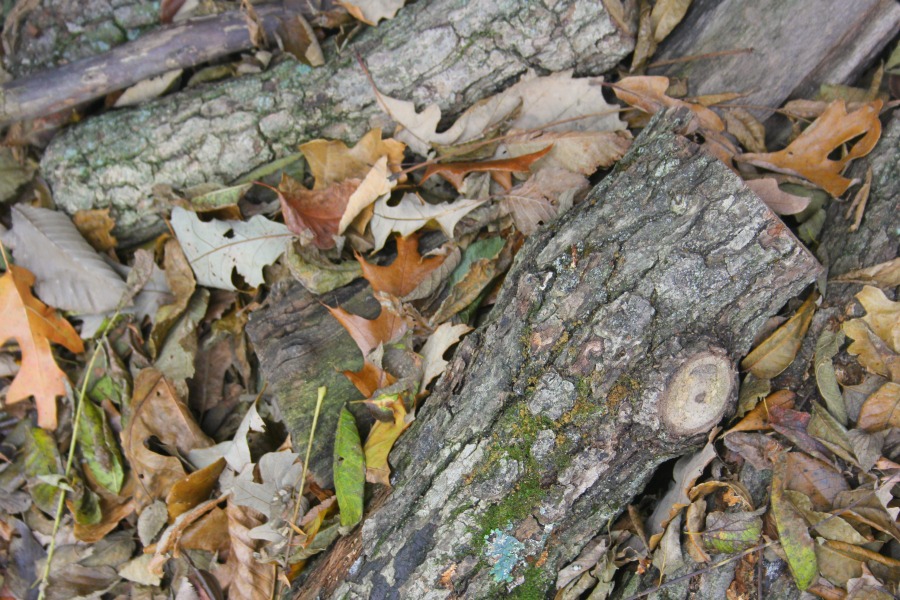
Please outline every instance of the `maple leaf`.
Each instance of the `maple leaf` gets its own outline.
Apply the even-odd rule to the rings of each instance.
[[[55,309],[44,304],[32,295],[31,289],[36,277],[26,269],[8,263],[7,270],[0,278],[0,337],[0,346],[13,338],[18,342],[22,355],[21,366],[7,392],[6,403],[16,403],[34,395],[38,416],[38,425],[45,429],[55,429],[57,425],[56,396],[66,395],[66,376],[53,359],[50,343],[60,344],[72,352],[79,353],[84,351],[83,343],[71,324],[59,315]]]
[[[445,256],[435,256],[424,259],[420,254],[418,248],[419,234],[412,235],[397,238],[397,258],[388,266],[380,266],[369,263],[357,252],[356,258],[360,263],[364,277],[376,292],[382,291],[401,298],[412,292],[429,274],[443,263]]]
[[[840,196],[854,183],[840,174],[852,160],[865,156],[874,148],[881,136],[881,124],[878,117],[883,103],[879,100],[867,104],[848,114],[844,101],[839,100],[831,103],[823,113],[786,148],[778,152],[762,153],[749,153],[739,156],[736,160],[782,173],[804,177],[834,196]],[[856,141],[845,155],[834,160],[828,156],[843,144],[859,136],[863,136]]]
[[[614,92],[620,100],[651,115],[666,107],[687,107],[695,116],[697,125],[706,130],[719,132],[724,131],[725,125],[716,113],[702,105],[690,103],[667,96],[666,92],[669,86],[669,78],[660,76],[631,76],[623,79],[614,85]]]
[[[306,159],[315,181],[314,190],[324,189],[330,185],[350,179],[363,179],[380,158],[387,156],[387,165],[391,172],[396,173],[400,171],[406,145],[393,139],[381,139],[381,129],[375,128],[364,135],[351,150],[344,142],[319,139],[302,144],[299,148]]]
[[[554,146],[550,145],[538,151],[513,158],[484,161],[468,161],[432,164],[427,167],[421,181],[423,182],[435,174],[439,174],[452,184],[457,191],[461,189],[465,176],[473,172],[489,172],[492,178],[505,189],[508,190],[512,187],[511,174],[517,172],[528,172],[532,164],[551,151]]]
[[[407,319],[391,311],[384,308],[376,319],[371,320],[348,312],[341,308],[326,307],[329,311],[347,331],[362,352],[364,357],[381,344],[393,342],[404,334],[409,328],[409,323]]]

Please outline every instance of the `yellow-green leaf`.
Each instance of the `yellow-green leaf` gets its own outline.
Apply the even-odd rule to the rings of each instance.
[[[389,486],[390,468],[388,462],[388,456],[395,442],[409,425],[407,421],[407,412],[399,393],[386,397],[390,400],[387,404],[393,414],[392,422],[376,421],[367,437],[364,448],[366,468],[366,480],[372,483],[378,483]]]
[[[353,415],[346,408],[342,408],[339,419],[334,448],[334,461],[333,466],[336,496],[340,512],[341,529],[349,531],[362,519],[363,506],[363,500],[366,472],[365,460],[358,431]]]
[[[815,549],[815,543],[810,535],[804,519],[785,496],[783,487],[785,478],[786,460],[773,460],[774,467],[771,491],[771,508],[780,542],[786,556],[788,564],[797,586],[801,590],[806,590],[816,579],[818,575],[818,567]]]

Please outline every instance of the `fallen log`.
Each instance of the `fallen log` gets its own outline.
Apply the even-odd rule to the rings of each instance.
[[[247,16],[239,10],[193,19],[157,30],[107,52],[72,62],[0,85],[0,127],[15,121],[48,115],[100,97],[170,71],[193,67],[227,55],[255,47],[249,31]],[[293,13],[280,5],[261,5],[255,9],[262,27],[269,39],[273,39],[279,24]]]
[[[820,265],[734,174],[676,133],[687,123],[684,113],[656,117],[615,169],[581,204],[530,238],[518,254],[488,323],[465,339],[440,383],[390,457],[396,476],[390,498],[357,531],[302,588],[302,597],[401,598],[487,597],[515,589],[530,590],[539,598],[552,586],[556,573],[641,490],[658,465],[703,443],[710,429],[733,408],[737,388],[735,365],[766,318],[817,276]],[[283,363],[268,367],[260,360],[265,377],[291,371],[290,360],[309,351],[289,346],[296,332],[324,317],[307,312],[281,339],[270,327],[255,325],[286,311],[277,305],[256,312],[248,330],[262,358],[279,352]],[[309,363],[293,383],[315,384]],[[320,377],[334,367],[320,362]],[[336,339],[324,344],[352,342]]]
[[[615,27],[600,3],[592,0],[563,0],[549,7],[538,0],[507,2],[439,0],[408,5],[393,19],[363,33],[341,54],[326,46],[326,66],[315,70],[289,60],[265,73],[186,91],[136,109],[112,112],[79,125],[58,136],[45,153],[41,168],[53,189],[57,206],[70,213],[81,209],[110,207],[117,223],[116,236],[125,243],[143,240],[164,228],[162,217],[171,207],[155,204],[150,192],[157,183],[183,188],[206,182],[228,182],[282,155],[296,151],[296,144],[320,136],[355,141],[373,126],[389,124],[355,55],[361,55],[382,92],[424,104],[436,103],[451,114],[504,88],[530,68],[545,71],[575,70],[577,74],[599,74],[612,68],[633,48],[633,39]]]
[[[850,2],[839,0],[760,0],[748,3],[741,0],[695,0],[679,27],[662,43],[653,61],[663,65],[648,70],[649,74],[688,78],[690,95],[744,92],[748,94],[734,103],[747,106],[758,118],[765,119],[773,113],[764,107],[776,108],[790,98],[813,98],[822,83],[852,84],[894,38],[900,28],[900,4],[892,0],[861,0]],[[739,49],[752,49],[752,52],[665,64],[681,58],[707,55]]]

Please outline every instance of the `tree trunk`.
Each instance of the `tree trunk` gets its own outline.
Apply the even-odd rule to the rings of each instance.
[[[670,113],[653,121],[612,173],[579,205],[530,239],[516,257],[488,325],[469,335],[459,348],[450,367],[391,456],[396,484],[386,504],[365,520],[357,539],[347,539],[315,580],[303,584],[303,597],[404,598],[485,597],[511,589],[543,596],[559,570],[640,491],[658,465],[701,444],[712,427],[732,409],[736,395],[736,360],[746,352],[761,323],[820,273],[819,264],[732,172],[677,134],[687,117]],[[280,345],[285,360],[292,350],[275,339],[262,339],[252,324],[249,333],[265,358],[267,345]],[[255,323],[269,320],[264,309],[254,314]],[[351,563],[354,573],[340,582]],[[359,548],[359,560],[347,548]]]
[[[332,46],[324,48],[328,64],[315,70],[289,60],[264,73],[183,92],[134,110],[111,112],[64,132],[47,148],[42,165],[58,206],[71,213],[80,209],[111,207],[120,241],[136,242],[165,228],[161,217],[170,207],[155,205],[150,192],[157,183],[183,188],[206,182],[229,182],[263,164],[295,150],[296,144],[320,136],[356,141],[371,127],[390,123],[377,104],[373,90],[356,57],[362,56],[381,92],[425,104],[436,103],[445,111],[455,112],[506,87],[531,67],[544,72],[574,69],[577,74],[598,74],[612,69],[633,47],[633,38],[619,31],[596,0],[561,0],[548,8],[545,2],[436,0],[408,5],[393,19],[365,32],[338,56]]]

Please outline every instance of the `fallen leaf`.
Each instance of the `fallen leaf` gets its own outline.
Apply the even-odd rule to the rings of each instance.
[[[125,90],[118,98],[112,106],[118,108],[133,106],[160,96],[169,90],[181,76],[183,71],[182,69],[175,69],[154,77],[147,78],[133,85]]]
[[[230,290],[238,290],[231,281],[234,270],[250,285],[256,288],[264,282],[262,271],[264,266],[271,264],[283,254],[292,236],[286,226],[270,221],[258,214],[247,221],[214,221],[207,223],[201,222],[195,213],[176,206],[172,212],[171,224],[196,276],[198,283],[208,287]]]
[[[136,499],[139,506],[147,505],[155,499],[163,499],[175,483],[187,475],[180,459],[175,456],[161,454],[151,449],[148,443],[154,438],[166,448],[185,456],[195,448],[212,446],[212,441],[200,429],[186,404],[178,395],[171,383],[157,370],[147,367],[135,377],[133,399],[124,415],[125,423],[122,433],[122,445],[124,453],[139,482],[136,491]]]
[[[372,204],[381,197],[386,199],[397,182],[390,179],[387,167],[387,157],[381,157],[368,173],[358,187],[350,196],[338,226],[338,233],[343,234],[349,225],[355,220]],[[364,230],[366,224],[362,223],[359,228],[360,232]]]
[[[807,427],[807,433],[828,448],[831,452],[852,464],[854,460],[853,451],[846,427],[834,418],[830,412],[817,402],[813,402],[811,408],[812,415]]]
[[[774,212],[780,215],[790,215],[802,212],[809,204],[811,200],[807,197],[794,195],[783,191],[778,187],[777,181],[773,178],[763,178],[744,181],[746,185]]]
[[[880,289],[872,286],[866,286],[855,296],[866,311],[866,315],[861,318],[867,323],[873,332],[879,337],[895,352],[900,352],[900,302],[894,302],[888,299]]]
[[[429,337],[420,351],[424,364],[424,373],[418,391],[424,391],[431,382],[445,371],[448,363],[443,357],[447,350],[459,341],[464,335],[473,329],[465,324],[458,324],[442,323]]]
[[[356,252],[356,258],[362,269],[363,276],[370,284],[375,292],[385,292],[401,298],[412,292],[430,273],[441,265],[445,257],[439,256],[424,258],[420,255],[418,248],[419,236],[415,234],[397,238],[397,256],[389,266],[372,265]]]
[[[283,45],[284,50],[292,55],[299,61],[313,67],[318,67],[324,65],[324,56],[318,40],[314,31],[302,14],[296,12],[289,15],[285,15],[280,20],[277,31]]]
[[[369,25],[376,26],[381,19],[392,19],[407,0],[338,0],[338,4],[346,8],[349,13],[355,18]]]
[[[479,240],[469,245],[456,269],[452,272],[447,282],[449,293],[428,321],[433,325],[442,323],[466,308],[478,299],[487,287],[508,265],[508,260],[504,261],[501,254],[505,246],[505,240],[499,235]]]
[[[226,466],[225,459],[220,459],[198,470],[175,482],[167,493],[165,500],[170,521],[174,521],[177,517],[209,499],[212,492],[218,481],[219,476]]]
[[[872,331],[863,319],[852,319],[844,323],[842,327],[843,332],[854,341],[846,348],[849,354],[859,357],[860,364],[871,372],[886,377],[895,382],[900,382],[900,357],[888,347],[886,343]]]
[[[865,544],[871,541],[854,529],[850,524],[839,515],[815,510],[810,499],[802,492],[786,489],[784,495],[804,517],[810,527],[819,535],[827,539],[837,540],[852,543]]]
[[[551,145],[550,153],[529,166],[532,172],[546,168],[560,168],[587,176],[594,174],[598,168],[608,168],[615,164],[625,153],[631,145],[631,135],[627,132],[591,131],[541,132],[517,135],[505,142],[502,147],[510,157],[515,158],[535,152]]]
[[[846,211],[845,218],[849,218],[853,214],[853,221],[848,229],[851,233],[857,231],[861,223],[870,194],[873,175],[873,169],[870,164],[866,171],[866,175],[862,186],[855,193],[852,201]]]
[[[852,160],[865,156],[874,148],[881,135],[881,126],[878,116],[883,103],[879,100],[867,104],[848,114],[844,101],[836,101],[830,104],[823,114],[786,148],[781,151],[761,154],[751,153],[740,155],[736,160],[782,173],[804,177],[834,196],[840,196],[854,183],[840,175]],[[833,161],[828,156],[845,143],[862,135],[844,156]]]
[[[381,249],[391,233],[396,232],[402,236],[406,236],[424,227],[430,222],[436,223],[448,238],[452,238],[456,224],[471,211],[485,203],[485,200],[464,199],[448,202],[433,204],[427,203],[416,193],[406,193],[396,206],[391,206],[385,197],[375,202],[373,215],[369,225],[375,242],[374,252]]]
[[[363,367],[360,370],[355,372],[347,370],[342,372],[357,388],[364,397],[371,398],[378,390],[391,385],[397,381],[395,377],[377,365],[365,359]]]
[[[826,328],[821,333],[816,343],[815,352],[813,361],[817,386],[821,395],[834,418],[844,426],[849,423],[844,402],[837,380],[832,358],[837,354],[845,339],[844,333],[840,330],[836,332]]]
[[[91,471],[93,479],[112,494],[119,494],[124,483],[125,475],[123,460],[117,441],[107,420],[106,412],[99,408],[88,398],[83,398],[83,402],[81,418],[79,422],[79,434],[78,445],[83,461],[83,468]]]
[[[857,426],[865,431],[872,432],[882,431],[891,427],[900,428],[900,384],[893,382],[887,382],[867,398],[860,410]]]
[[[73,214],[72,219],[75,226],[90,245],[99,252],[104,252],[114,249],[118,243],[112,232],[116,225],[110,214],[110,208],[105,209],[79,210]]]
[[[729,512],[713,511],[706,518],[706,529],[701,536],[706,545],[717,553],[736,554],[748,550],[758,544],[763,531],[763,522],[761,515],[765,512],[765,508],[752,512],[745,511]]]
[[[874,265],[870,267],[863,268],[847,272],[834,278],[832,281],[871,284],[879,287],[890,288],[900,286],[900,257],[892,260]]]
[[[796,395],[792,392],[788,390],[779,390],[769,395],[752,409],[733,427],[726,432],[726,435],[737,432],[746,431],[769,430],[772,426],[768,423],[769,419],[769,411],[774,407],[793,408]]]
[[[154,317],[154,322],[147,340],[151,358],[155,358],[162,347],[168,334],[185,311],[196,288],[196,282],[189,262],[181,246],[177,240],[171,239],[166,241],[163,260],[166,280],[173,296],[172,301],[158,308]]]
[[[808,497],[816,510],[824,511],[832,509],[834,500],[838,493],[848,490],[849,486],[841,474],[829,464],[816,459],[802,452],[789,452],[785,458],[786,464],[782,482],[785,490],[792,490],[803,493]]]
[[[350,198],[360,186],[360,180],[352,179],[333,184],[321,190],[309,190],[291,176],[283,173],[278,189],[272,188],[278,195],[286,225],[288,230],[304,238],[311,239],[312,244],[321,249],[330,249],[336,246],[335,236],[339,234],[339,224],[348,204]]]
[[[749,370],[756,377],[770,379],[784,371],[793,361],[797,353],[814,314],[816,306],[817,294],[812,293],[792,317],[749,353],[741,363],[742,370]]]
[[[253,539],[249,532],[263,523],[263,519],[251,509],[239,505],[229,499],[225,508],[228,521],[228,533],[230,540],[230,550],[226,565],[231,574],[231,581],[228,594],[235,597],[259,600],[271,598],[274,594],[276,581],[276,568],[274,564],[265,564],[256,559],[264,544],[263,540]]]
[[[744,378],[740,385],[738,400],[738,404],[735,417],[740,418],[756,407],[759,401],[771,394],[771,381],[767,379],[761,379],[757,378],[751,374],[747,374]]]
[[[655,4],[651,13],[651,20],[654,39],[657,43],[662,42],[682,20],[691,4],[692,0],[659,0]]]
[[[764,126],[747,110],[740,108],[729,108],[721,113],[726,127],[726,131],[732,135],[747,149],[753,152],[758,152],[762,153],[766,152],[765,137],[766,134]]]
[[[834,502],[834,509],[842,509],[841,514],[848,521],[870,526],[889,535],[895,540],[900,541],[900,531],[896,523],[896,515],[897,511],[896,507],[886,508],[879,498],[877,493],[868,486],[864,486],[853,490],[843,491],[836,496]]]
[[[815,542],[810,535],[805,520],[785,496],[784,482],[786,475],[787,463],[780,457],[773,457],[773,476],[770,495],[771,509],[780,542],[796,585],[801,590],[806,590],[815,580],[818,575],[818,567],[815,549]]]
[[[412,421],[407,419],[407,412],[402,399],[397,393],[384,399],[390,400],[385,404],[392,412],[393,417],[392,422],[376,421],[370,431],[363,448],[366,470],[365,478],[367,482],[380,484],[390,487],[390,468],[388,462],[388,456],[395,442]]]
[[[66,214],[47,209],[18,204],[11,209],[13,226],[3,239],[12,249],[17,264],[33,272],[36,278],[35,292],[45,302],[62,310],[83,314],[96,314],[115,310],[126,289],[125,282],[84,239]]]
[[[589,186],[589,182],[584,176],[562,169],[547,168],[539,171],[523,183],[510,191],[500,200],[501,213],[511,215],[519,231],[525,235],[531,235],[543,224],[551,222],[559,213],[561,207],[571,206],[574,197]]]
[[[366,477],[366,466],[364,453],[353,415],[346,408],[342,408],[335,437],[334,448],[334,462],[333,467],[336,496],[340,511],[340,523],[343,530],[348,531],[357,525],[362,518],[364,489]]]
[[[61,478],[63,474],[62,462],[57,445],[56,439],[52,433],[40,428],[27,427],[24,432],[23,456],[24,460],[22,472],[26,479],[27,489],[36,507],[52,517],[56,516],[59,497],[61,490],[59,486],[47,482],[52,478]]]
[[[548,146],[538,151],[512,158],[483,161],[472,161],[437,163],[428,165],[422,177],[422,183],[437,173],[453,185],[458,192],[462,187],[463,180],[468,174],[478,172],[488,172],[495,181],[508,191],[511,187],[511,174],[528,172],[532,164],[551,151],[552,146]]]
[[[669,78],[660,76],[631,76],[622,79],[613,86],[616,96],[622,101],[651,115],[666,107],[686,107],[694,114],[698,126],[704,130],[720,132],[725,130],[725,125],[716,113],[702,105],[689,103],[669,97],[665,94],[669,86]]]
[[[285,258],[285,263],[292,276],[304,286],[312,294],[321,295],[343,286],[360,277],[362,273],[358,262],[354,260],[346,260],[336,264],[323,257],[316,249],[312,249],[297,243],[289,245]]]
[[[301,481],[303,465],[296,460],[300,457],[296,453],[281,451],[265,453],[259,460],[258,467],[260,483],[254,482],[254,468],[252,464],[247,464],[234,481],[232,498],[236,504],[249,507],[264,515],[270,520],[281,526],[284,513],[289,507],[293,493]],[[277,540],[283,537],[280,532],[275,532],[270,526],[269,530]]]
[[[652,19],[651,20],[652,6],[648,0],[640,0],[639,4],[638,29],[635,41],[635,46],[631,65],[629,71],[633,73],[643,71],[650,58],[655,52],[658,45],[654,39]]]
[[[365,357],[381,344],[389,343],[398,339],[408,330],[409,324],[406,319],[384,308],[376,319],[370,320],[350,313],[340,308],[332,308],[326,306],[331,314],[336,318],[354,340]]]
[[[31,287],[35,280],[34,275],[24,268],[9,264],[0,279],[0,313],[3,317],[0,321],[0,347],[12,338],[19,344],[22,358],[18,373],[7,390],[5,402],[10,404],[22,401],[30,396],[34,396],[38,414],[38,425],[45,429],[55,429],[57,425],[56,397],[66,395],[67,377],[54,360],[50,344],[57,343],[77,354],[84,351],[83,342],[71,325],[52,308],[43,304],[32,295]]]
[[[365,134],[353,148],[348,148],[344,142],[319,139],[304,143],[299,147],[305,158],[315,182],[313,189],[320,190],[349,179],[363,179],[381,157],[387,157],[387,166],[391,173],[398,173],[402,168],[405,144],[390,138],[382,140],[381,129],[376,128]]]

